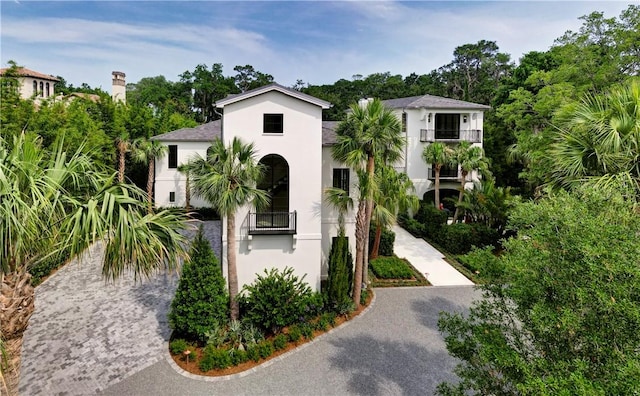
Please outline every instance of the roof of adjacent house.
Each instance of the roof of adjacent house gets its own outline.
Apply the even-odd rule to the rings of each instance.
[[[331,103],[315,97],[290,88],[285,87],[276,83],[273,83],[268,85],[251,90],[238,94],[232,94],[223,99],[217,101],[215,106],[222,108],[226,105],[234,103],[273,91],[277,91],[289,96],[299,99],[318,106],[324,109],[328,109],[332,106]]]
[[[481,110],[491,109],[490,106],[474,103],[453,99],[431,95],[426,95],[394,99],[384,100],[383,102],[385,106],[396,109],[401,108],[411,109],[422,108],[435,108],[440,109],[447,108],[458,109]]]
[[[50,75],[45,74],[25,68],[17,68],[17,74],[22,77],[31,77],[38,78],[51,81],[60,81],[56,76]],[[0,71],[0,75],[4,75],[11,68],[2,68]]]
[[[330,146],[336,144],[337,142],[336,128],[340,121],[322,121],[322,146]]]
[[[183,128],[152,137],[151,140],[168,141],[211,141],[221,137],[221,120],[217,120],[197,126],[193,128]]]

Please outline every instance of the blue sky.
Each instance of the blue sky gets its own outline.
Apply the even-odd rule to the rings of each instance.
[[[74,85],[85,83],[110,91],[112,70],[126,72],[128,82],[136,82],[145,77],[161,75],[172,81],[179,80],[179,74],[200,64],[223,63],[225,75],[234,75],[233,66],[249,64],[262,72],[272,74],[282,85],[292,85],[298,79],[314,84],[332,83],[342,78],[387,71],[405,76],[413,72],[423,74],[451,62],[455,47],[484,39],[496,41],[501,51],[509,53],[516,62],[522,54],[534,50],[545,51],[567,30],[578,30],[581,25],[579,17],[594,11],[603,11],[607,17],[617,17],[630,2],[566,2],[484,1],[344,2],[318,1],[291,2],[145,1],[69,1],[36,2],[19,0],[0,2],[0,58],[3,68],[10,59],[36,71],[61,76]]]

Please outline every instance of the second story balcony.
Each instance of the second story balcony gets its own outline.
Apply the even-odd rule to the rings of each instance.
[[[461,130],[457,129],[453,130],[447,129],[420,129],[420,142],[453,142],[468,141],[474,143],[480,143],[482,131],[477,129],[465,130]]]
[[[296,210],[292,212],[271,212],[249,213],[248,218],[248,231],[249,235],[292,235],[297,233],[297,215]]]
[[[457,166],[453,167],[447,167],[443,166],[440,171],[440,180],[457,180],[459,177],[458,167]],[[435,180],[435,168],[432,166],[430,169],[429,175],[429,179],[431,180]]]

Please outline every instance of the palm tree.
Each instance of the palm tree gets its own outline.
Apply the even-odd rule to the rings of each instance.
[[[256,161],[253,143],[246,144],[239,138],[235,137],[227,148],[221,139],[216,139],[208,150],[206,159],[198,155],[189,161],[190,173],[192,177],[192,187],[194,192],[206,200],[222,215],[226,216],[228,280],[230,297],[230,312],[232,320],[237,320],[239,316],[239,309],[237,297],[239,290],[236,260],[235,221],[235,213],[242,207],[249,204],[258,208],[266,206],[270,199],[266,192],[257,188],[256,184],[261,178],[264,172],[264,167]]]
[[[53,152],[44,152],[39,137],[17,135],[11,146],[0,136],[0,332],[9,358],[7,371],[3,372],[10,394],[17,393],[22,338],[34,309],[34,288],[30,285],[31,276],[28,271],[34,265],[64,250],[72,257],[80,256],[91,244],[100,242],[103,248],[102,275],[112,281],[131,269],[138,276],[148,276],[161,269],[177,269],[181,259],[186,259],[185,240],[181,233],[188,225],[184,215],[164,211],[154,214],[145,214],[144,192],[133,185],[114,184],[114,175],[101,171],[88,156],[82,153],[83,147],[70,157],[62,150],[63,144],[58,141]]]
[[[177,168],[179,172],[183,173],[185,176],[185,206],[186,212],[190,210],[191,193],[190,178],[191,178],[190,173],[190,167],[188,163],[186,164],[180,164]]]
[[[435,207],[440,209],[440,172],[443,166],[450,166],[455,165],[455,154],[452,148],[444,143],[440,142],[434,142],[424,148],[422,156],[427,165],[432,165],[435,173]]]
[[[375,204],[371,222],[376,226],[376,232],[374,242],[369,259],[375,259],[378,255],[382,230],[383,229],[395,224],[398,212],[409,210],[416,211],[419,207],[419,199],[412,193],[415,191],[413,183],[409,178],[406,173],[400,173],[390,166],[381,166],[376,168],[376,189],[374,197]]]
[[[560,112],[560,133],[550,152],[550,156],[555,167],[551,179],[553,184],[569,188],[585,183],[589,183],[606,185],[617,179],[639,191],[640,183],[640,79],[636,78],[623,85],[615,87],[607,95],[587,95],[580,103],[569,105]]]
[[[332,149],[333,158],[337,161],[344,163],[357,171],[362,172],[359,189],[362,199],[359,203],[356,218],[356,253],[355,276],[353,298],[355,305],[359,306],[363,278],[366,279],[367,267],[367,261],[365,255],[373,207],[373,187],[376,158],[387,163],[393,163],[402,158],[402,153],[406,143],[401,133],[401,123],[391,110],[385,107],[381,100],[375,99],[363,106],[352,104],[346,120],[340,123],[336,131],[337,135],[337,142]]]
[[[169,148],[158,141],[141,138],[134,141],[132,145],[132,153],[134,161],[141,163],[146,163],[148,167],[147,191],[148,213],[151,213],[153,209],[153,189],[155,177],[155,160],[165,155]]]
[[[116,144],[118,159],[118,182],[123,184],[125,173],[125,165],[126,153],[130,151],[131,143],[129,139],[128,134],[124,133],[116,137]]]
[[[454,214],[453,221],[455,223],[459,216],[460,211],[459,206],[462,202],[464,194],[467,176],[474,170],[478,170],[482,175],[489,175],[488,162],[481,147],[472,145],[469,141],[463,141],[455,148],[455,161],[460,165],[461,179],[461,185],[459,195],[458,203]]]

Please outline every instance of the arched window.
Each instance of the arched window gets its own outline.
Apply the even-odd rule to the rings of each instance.
[[[262,180],[258,183],[257,187],[269,193],[271,199],[270,204],[267,208],[265,208],[260,212],[270,212],[275,213],[280,212],[289,213],[289,167],[287,161],[279,155],[275,154],[269,154],[261,159],[259,162],[266,167],[266,171]]]
[[[46,85],[46,95],[44,96],[49,97],[50,95],[50,83],[47,82]]]
[[[33,94],[36,95],[38,91],[37,89],[38,87],[37,81],[35,79],[33,82]]]
[[[43,82],[40,82],[39,85],[40,90],[39,95],[41,97],[43,96],[44,90],[44,86]]]

